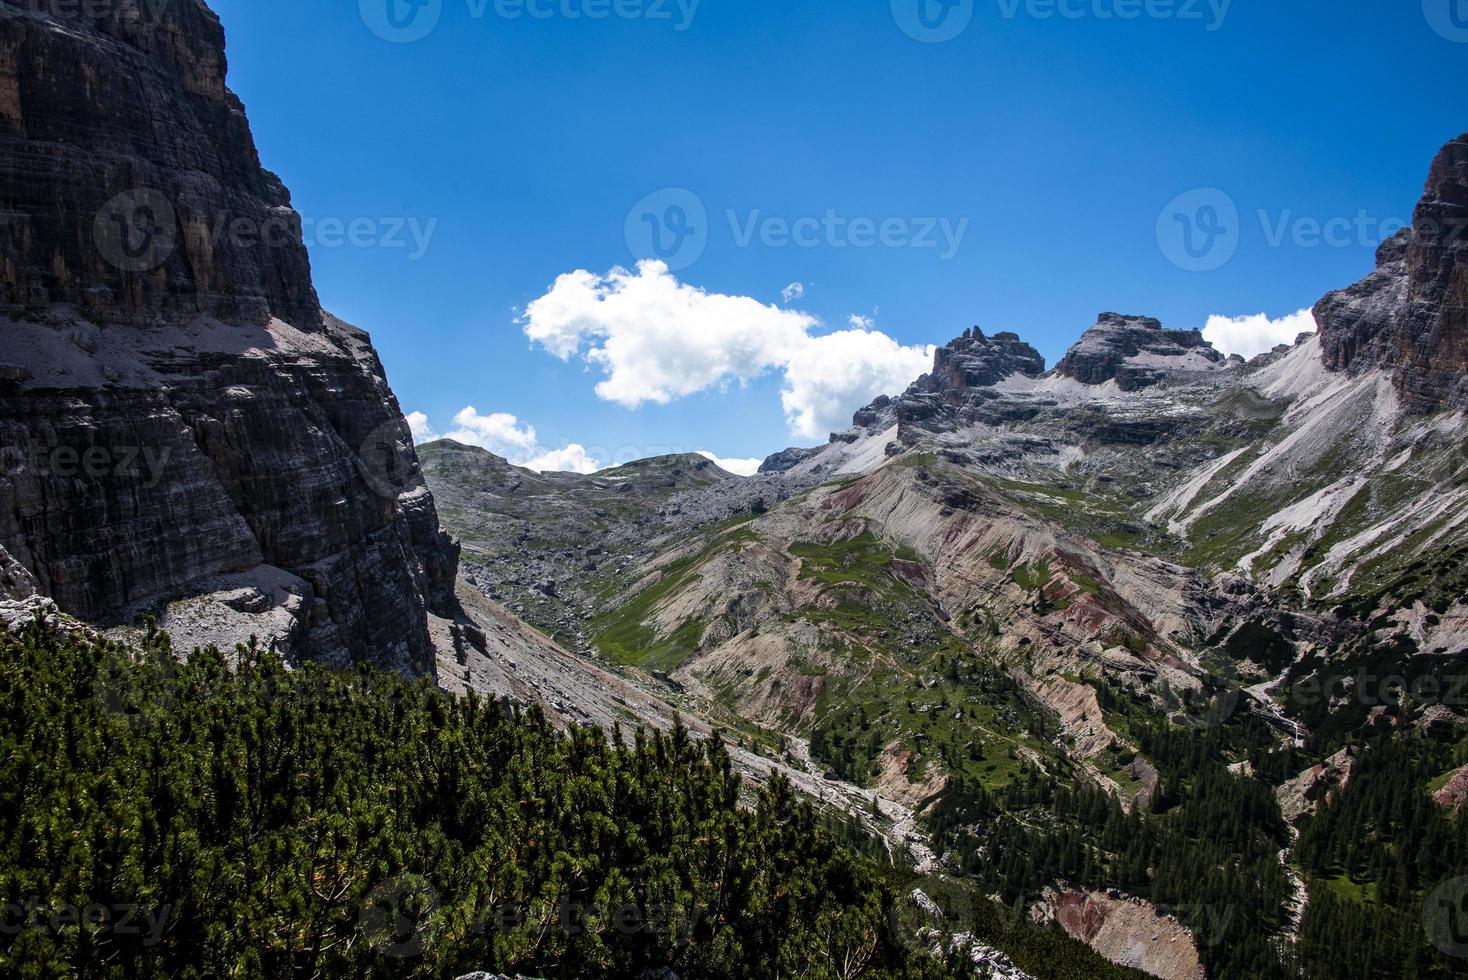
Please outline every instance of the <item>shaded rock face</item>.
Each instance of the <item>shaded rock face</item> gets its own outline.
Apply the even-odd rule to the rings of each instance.
[[[275,175],[261,168],[242,104],[225,86],[224,34],[217,17],[198,0],[110,0],[80,4],[63,0],[0,0],[0,169],[7,177],[0,185],[0,308],[12,315],[65,303],[110,322],[149,322],[161,314],[181,318],[205,313],[230,322],[263,323],[272,314],[305,329],[320,321],[306,253],[287,190]]]
[[[935,351],[933,371],[919,378],[897,399],[880,398],[855,415],[854,424],[861,428],[872,429],[895,423],[905,430],[910,427],[925,429],[936,425],[942,428],[991,417],[994,397],[993,386],[1012,376],[1037,377],[1045,371],[1044,359],[1033,347],[1011,332],[1001,332],[987,338],[977,326]]]
[[[758,470],[759,474],[774,474],[786,472],[796,466],[819,453],[822,447],[802,448],[792,447],[771,455],[764,460]]]
[[[1194,355],[1193,363],[1221,364],[1227,359],[1195,330],[1166,330],[1156,318],[1103,313],[1098,320],[1067,353],[1056,366],[1056,374],[1090,385],[1098,385],[1114,379],[1122,391],[1134,391],[1157,384],[1164,379],[1166,370],[1191,366],[1188,357]]]
[[[917,387],[928,392],[942,394],[950,404],[959,405],[968,389],[991,386],[1016,373],[1034,378],[1045,370],[1044,358],[1030,345],[1011,332],[1002,332],[989,339],[976,327],[936,351],[933,371],[918,383]]]
[[[1412,228],[1401,231],[1378,249],[1376,271],[1351,287],[1326,295],[1313,312],[1320,327],[1322,359],[1329,369],[1357,373],[1378,366],[1394,372],[1397,390],[1407,410],[1424,413],[1443,407],[1468,407],[1468,137],[1468,133],[1447,144],[1432,164],[1423,197],[1416,208]]]
[[[169,598],[207,592],[234,595],[243,579],[292,581],[290,652],[340,665],[357,660],[402,673],[434,670],[426,613],[451,607],[458,547],[441,529],[398,405],[366,334],[320,311],[306,255],[284,186],[260,166],[241,105],[224,87],[223,33],[216,16],[196,0],[108,0],[105,15],[82,19],[38,13],[39,0],[19,8],[0,0],[0,207],[8,217],[0,231],[0,543],[65,611],[99,622],[125,621]],[[107,203],[130,191],[123,214]],[[259,575],[261,567],[285,570],[287,577]],[[210,228],[233,228],[217,240]]]

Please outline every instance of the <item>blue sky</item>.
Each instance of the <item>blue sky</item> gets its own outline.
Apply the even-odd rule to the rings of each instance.
[[[1157,316],[1171,327],[1202,327],[1211,315],[1286,317],[1369,271],[1382,226],[1408,219],[1435,150],[1468,127],[1468,0],[626,0],[415,0],[306,0],[293,4],[211,0],[228,29],[231,85],[247,105],[264,164],[283,176],[307,222],[316,285],[327,308],[371,332],[404,407],[446,433],[466,406],[484,443],[523,460],[576,443],[601,459],[696,449],[749,458],[801,443],[864,397],[969,325],[1019,332],[1053,363],[1103,309]],[[655,226],[670,265],[606,280],[611,270],[648,259]],[[359,228],[351,242],[332,222]]]

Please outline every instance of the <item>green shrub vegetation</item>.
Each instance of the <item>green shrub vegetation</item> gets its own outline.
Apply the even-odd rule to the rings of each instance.
[[[779,779],[751,796],[719,741],[695,742],[684,729],[623,740],[591,728],[558,733],[541,714],[471,697],[456,700],[427,685],[369,672],[287,671],[276,657],[251,648],[228,656],[210,648],[177,663],[164,636],[150,635],[140,650],[76,641],[36,624],[20,637],[0,636],[0,898],[7,905],[0,937],[0,975],[23,977],[452,977],[475,969],[553,977],[631,977],[666,967],[685,977],[922,977],[954,974],[891,927],[897,892],[884,869],[842,847]]]

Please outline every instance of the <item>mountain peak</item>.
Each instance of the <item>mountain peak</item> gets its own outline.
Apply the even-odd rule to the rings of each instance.
[[[914,385],[929,393],[939,393],[993,385],[1015,373],[1032,377],[1043,373],[1045,364],[1043,356],[1014,332],[999,332],[989,339],[976,325],[936,351],[933,372]]]
[[[1356,373],[1377,366],[1393,371],[1398,391],[1409,411],[1427,412],[1442,407],[1468,407],[1468,249],[1468,133],[1446,143],[1433,162],[1411,226],[1382,244],[1377,253],[1377,269],[1355,285],[1327,294],[1313,310],[1320,329],[1321,357],[1329,369]]]
[[[1098,385],[1114,379],[1123,391],[1133,391],[1158,384],[1169,370],[1211,369],[1227,360],[1197,330],[1168,330],[1155,318],[1104,312],[1057,364],[1055,373],[1091,385]]]

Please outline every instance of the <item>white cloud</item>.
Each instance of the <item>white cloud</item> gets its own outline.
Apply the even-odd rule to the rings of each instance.
[[[580,352],[587,361],[600,367],[608,377],[596,385],[597,396],[632,409],[646,402],[663,404],[733,379],[743,384],[784,363],[818,322],[807,314],[764,305],[749,297],[713,294],[680,283],[661,262],[641,262],[636,273],[618,267],[603,277],[581,270],[560,276],[549,292],[528,305],[522,320],[528,338],[565,361]]]
[[[712,293],[679,282],[660,261],[645,261],[633,272],[619,267],[601,277],[582,269],[559,277],[547,293],[529,304],[520,320],[530,341],[566,361],[577,355],[606,375],[594,388],[600,398],[634,409],[647,401],[660,404],[733,382],[743,384],[776,369],[785,375],[782,399],[789,431],[797,437],[816,439],[848,424],[851,413],[878,395],[900,391],[930,366],[932,347],[905,347],[883,334],[864,327],[823,336],[812,335],[820,320],[809,314],[763,304],[753,298]]]
[[[872,330],[875,326],[875,320],[871,317],[858,314],[853,314],[848,317],[848,321],[851,327],[860,330]]]
[[[1292,345],[1299,334],[1316,332],[1317,327],[1310,309],[1303,309],[1297,312],[1275,320],[1262,313],[1250,316],[1229,317],[1217,315],[1210,316],[1203,330],[1203,337],[1225,354],[1239,354],[1247,359],[1269,351],[1279,344]]]
[[[495,413],[482,417],[474,406],[468,406],[456,414],[453,421],[456,428],[448,433],[446,438],[468,445],[475,445],[507,458],[535,450],[538,446],[535,429],[527,424],[522,424],[516,416],[508,413]]]
[[[438,440],[440,437],[430,424],[428,418],[425,413],[415,411],[406,415],[406,420],[410,428],[415,445],[420,445]]]
[[[539,472],[574,472],[582,474],[590,474],[604,468],[581,444],[571,443],[560,449],[541,453],[521,463],[517,464]]]
[[[756,474],[763,459],[736,458],[722,458],[707,450],[699,450],[698,454],[712,461],[723,470],[741,476],[752,476]]]
[[[811,338],[785,367],[786,383],[781,396],[791,434],[815,440],[849,427],[853,412],[881,394],[899,393],[933,365],[934,347],[905,347],[878,331],[848,330]]]
[[[783,301],[787,304],[793,301],[803,298],[805,294],[805,285],[800,282],[792,282],[781,291]]]
[[[605,467],[582,444],[570,443],[560,449],[547,450],[540,446],[535,429],[509,413],[480,414],[474,406],[468,406],[456,414],[453,420],[455,428],[442,437],[467,445],[476,446],[503,457],[513,464],[541,472],[573,472],[589,474]],[[440,439],[424,413],[412,412],[407,417],[416,445]]]

